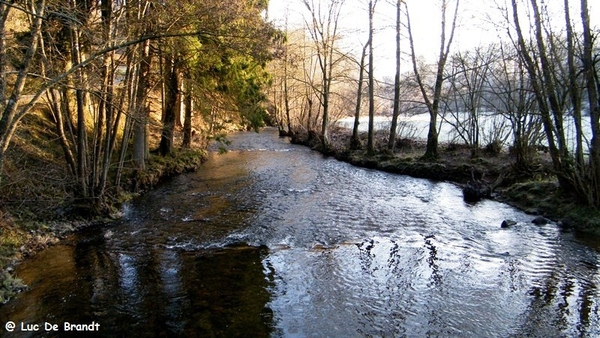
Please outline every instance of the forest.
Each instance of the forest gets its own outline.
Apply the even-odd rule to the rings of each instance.
[[[163,1],[19,0],[0,2],[0,226],[0,253],[3,279],[8,276],[5,268],[21,258],[35,253],[69,232],[107,217],[117,218],[121,204],[172,175],[197,169],[205,158],[207,144],[215,139],[225,142],[225,133],[234,129],[258,129],[268,119],[264,108],[265,92],[271,81],[266,64],[276,56],[281,35],[265,18],[267,1]]]
[[[600,207],[600,152],[598,32],[590,18],[590,5],[586,0],[547,2],[534,0],[497,1],[478,5],[465,0],[444,0],[435,3],[436,13],[430,13],[438,32],[435,58],[430,60],[418,52],[420,41],[415,41],[415,23],[424,18],[411,16],[417,5],[407,1],[386,2],[374,0],[357,3],[341,0],[322,2],[302,0],[305,25],[285,25],[287,40],[282,57],[274,62],[274,85],[271,93],[282,132],[306,140],[329,152],[337,146],[330,139],[331,130],[342,119],[353,116],[351,140],[345,144],[344,151],[362,149],[369,156],[395,152],[399,141],[413,138],[417,133],[409,121],[419,115],[427,120],[426,143],[420,158],[428,163],[440,158],[439,143],[444,142],[468,148],[471,159],[478,159],[484,150],[509,153],[512,173],[530,175],[539,165],[540,155],[547,158],[552,176],[556,178],[562,190],[573,193],[571,197],[592,208]],[[382,79],[376,77],[374,57],[379,56],[378,48],[393,41],[379,41],[382,19],[395,31],[395,76]],[[488,40],[468,49],[456,47],[457,32],[478,19],[494,24]],[[342,26],[350,9],[355,16],[362,17],[366,28],[350,32]],[[368,115],[368,125],[364,139],[359,138],[361,118]],[[376,116],[387,116],[387,126],[376,126]],[[467,17],[474,6],[480,6],[479,18]],[[349,49],[348,36],[364,36]],[[446,134],[441,141],[441,129],[449,130]],[[376,8],[386,6],[383,13]]]
[[[103,335],[188,336],[359,336],[511,336],[594,335],[598,333],[598,290],[600,215],[600,57],[597,5],[584,0],[434,0],[425,16],[415,0],[297,0],[283,3],[264,0],[0,0],[0,319],[8,333],[45,322],[99,324]],[[481,30],[480,24],[491,28],[479,44],[465,43],[464,29]]]
[[[26,142],[20,132],[29,127],[22,121],[30,115],[40,116],[55,136],[46,150],[56,145],[62,150],[62,161],[69,183],[64,187],[72,199],[98,210],[108,207],[123,185],[123,175],[127,172],[127,179],[145,172],[151,152],[166,158],[179,148],[191,148],[194,138],[199,149],[210,138],[221,134],[226,123],[234,121],[239,125],[258,128],[266,117],[262,104],[265,98],[263,92],[271,80],[265,66],[275,53],[274,42],[279,38],[277,32],[263,17],[267,1],[53,1],[3,1],[0,6],[0,187],[7,202],[18,197],[19,191],[14,191],[14,174],[22,169],[9,159],[12,143]],[[62,177],[47,177],[48,180],[62,180]]]
[[[117,214],[119,202],[159,181],[164,176],[197,168],[209,143],[214,140],[225,143],[228,129],[258,129],[266,124],[278,125],[282,134],[311,143],[327,153],[337,146],[330,139],[330,130],[338,131],[339,120],[353,118],[351,138],[342,145],[345,150],[363,152],[368,157],[395,153],[401,143],[415,138],[417,131],[407,121],[416,116],[426,117],[427,132],[421,162],[434,163],[440,158],[440,134],[446,129],[443,142],[468,149],[473,164],[483,153],[507,153],[511,173],[499,172],[498,182],[507,176],[536,178],[541,159],[545,158],[562,191],[570,192],[581,206],[600,207],[600,128],[597,29],[590,20],[590,6],[586,0],[557,2],[552,8],[537,0],[515,0],[491,3],[485,11],[499,28],[498,39],[470,49],[453,48],[462,22],[461,12],[473,3],[447,0],[436,2],[439,33],[434,61],[417,53],[414,25],[410,1],[298,1],[303,25],[287,24],[273,24],[267,1],[158,1],[37,1],[0,2],[0,186],[3,215],[27,219],[59,218],[70,213]],[[387,19],[396,41],[385,41],[395,45],[395,77],[375,77],[379,15],[377,5],[396,9]],[[363,17],[368,25],[349,32],[340,20],[350,11]],[[366,32],[367,40],[349,46],[346,41],[358,32]],[[365,136],[359,127],[362,116],[369,118]],[[376,127],[376,116],[390,122]]]

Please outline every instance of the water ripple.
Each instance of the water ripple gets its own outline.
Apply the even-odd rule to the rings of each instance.
[[[275,131],[260,134],[242,133],[231,136],[230,152],[223,155],[212,154],[204,167],[196,173],[177,178],[128,206],[125,221],[110,227],[111,237],[105,229],[91,230],[72,246],[60,246],[23,265],[23,279],[39,288],[20,296],[23,302],[0,309],[0,320],[25,320],[94,314],[106,323],[107,333],[139,333],[143,328],[169,336],[235,336],[314,337],[600,337],[600,250],[596,240],[584,239],[560,230],[554,223],[539,227],[531,223],[533,217],[491,200],[471,205],[463,202],[460,189],[453,184],[416,179],[351,166],[279,139]],[[507,218],[517,223],[506,230],[499,226]],[[86,309],[78,312],[63,306],[71,303]],[[124,328],[120,323],[140,323]]]

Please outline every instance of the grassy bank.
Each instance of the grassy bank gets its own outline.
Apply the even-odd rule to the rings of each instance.
[[[331,130],[330,135],[330,148],[322,149],[319,137],[313,133],[294,132],[292,136],[292,142],[305,145],[323,153],[357,166],[375,169],[393,173],[434,180],[454,182],[463,187],[470,182],[478,182],[493,188],[492,198],[512,205],[530,214],[543,216],[554,221],[564,227],[591,234],[600,235],[600,211],[581,204],[575,196],[559,189],[548,155],[543,152],[537,153],[528,169],[516,168],[513,164],[515,159],[508,152],[487,148],[480,149],[478,156],[472,157],[469,147],[456,144],[441,144],[439,150],[439,158],[434,161],[425,160],[421,158],[425,151],[425,142],[407,139],[399,139],[393,152],[387,149],[387,133],[380,132],[375,135],[375,152],[369,155],[365,149],[366,135],[361,135],[362,146],[355,149],[350,149],[351,130],[340,128]]]
[[[145,171],[139,171],[125,167],[120,186],[110,186],[106,205],[101,212],[94,212],[87,208],[83,208],[73,193],[76,189],[74,179],[64,160],[62,150],[57,141],[51,121],[40,111],[27,116],[19,129],[9,150],[3,178],[0,187],[0,303],[4,303],[23,288],[21,282],[13,277],[13,271],[16,264],[25,258],[31,256],[77,230],[87,226],[103,224],[119,217],[119,210],[121,204],[175,175],[196,170],[206,158],[206,151],[204,146],[199,149],[178,149],[172,155],[166,156],[151,155]]]

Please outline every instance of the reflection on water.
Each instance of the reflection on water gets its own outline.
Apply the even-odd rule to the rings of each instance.
[[[224,337],[237,336],[249,329],[258,336],[268,336],[272,330],[272,312],[264,306],[268,301],[267,284],[261,263],[267,252],[266,248],[242,247],[207,250],[200,252],[191,252],[172,250],[154,250],[144,254],[134,253],[100,252],[92,247],[60,246],[42,254],[34,261],[27,262],[21,270],[23,278],[29,281],[30,291],[23,293],[18,300],[4,306],[0,315],[3,323],[9,320],[16,322],[39,323],[49,322],[54,323],[90,323],[94,321],[101,324],[99,335],[109,337],[119,336],[130,337],[179,336],[219,336]],[[18,333],[5,336],[46,336],[41,333]],[[75,261],[65,262],[57,257],[70,257]],[[58,263],[52,266],[46,266],[48,261]],[[55,337],[65,334],[60,331]]]
[[[128,206],[125,219],[106,228],[90,229],[24,263],[17,272],[31,288],[0,309],[0,320],[33,323],[54,322],[101,323],[100,336],[299,337],[446,337],[450,336],[523,337],[600,336],[600,256],[597,238],[582,240],[551,225],[540,227],[531,224],[532,217],[500,203],[486,201],[473,205],[463,203],[459,189],[452,184],[432,182],[353,167],[279,140],[273,130],[259,134],[245,133],[233,136],[233,150],[225,155],[213,154],[207,164],[197,173],[179,177]],[[506,230],[499,227],[503,219],[514,219],[518,225]],[[41,333],[20,333],[15,336],[45,336]]]

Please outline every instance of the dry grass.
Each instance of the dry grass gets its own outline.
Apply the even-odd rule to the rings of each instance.
[[[22,123],[23,127],[18,130],[8,151],[1,186],[0,205],[9,209],[13,216],[20,218],[32,219],[47,218],[51,216],[54,210],[64,202],[72,197],[71,193],[73,182],[62,157],[62,151],[56,142],[52,126],[40,110],[25,117]]]
[[[73,215],[75,199],[74,193],[76,186],[74,177],[69,171],[51,119],[44,111],[45,107],[41,103],[37,108],[23,119],[7,152],[0,189],[0,303],[6,300],[23,286],[11,276],[12,267],[23,258],[32,255],[46,247],[55,243],[61,238],[77,229],[95,223],[87,220],[79,220],[77,215]],[[125,172],[131,175],[138,175],[143,189],[149,188],[167,176],[191,170],[199,166],[205,156],[201,147],[194,150],[178,151],[173,156],[163,157],[153,156],[148,163],[148,170],[141,174],[134,171],[131,166],[125,168]],[[160,140],[161,126],[159,110],[156,111],[149,126],[151,145],[151,149],[157,148]],[[111,191],[115,203],[122,202],[123,198],[136,196],[113,187]],[[198,134],[192,143],[197,147],[205,145],[205,141]],[[177,130],[175,144],[181,144],[182,132]],[[123,182],[127,183],[130,177],[124,177]]]

